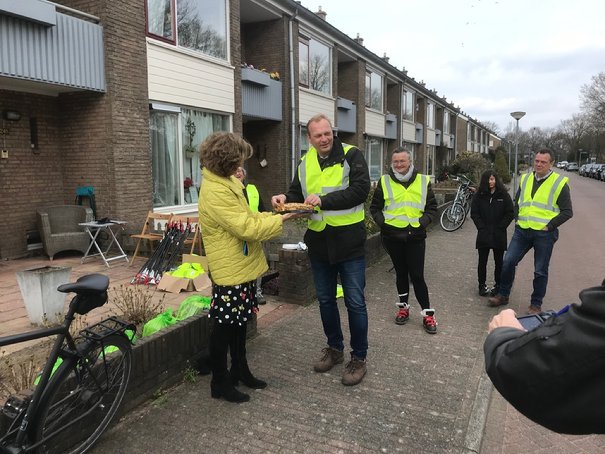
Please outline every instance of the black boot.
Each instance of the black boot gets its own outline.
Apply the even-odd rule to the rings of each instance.
[[[265,381],[255,378],[249,368],[246,357],[246,332],[247,328],[246,324],[239,326],[234,324],[233,327],[235,334],[232,338],[232,342],[230,345],[231,351],[232,365],[230,373],[233,384],[237,385],[240,381],[249,388],[256,389],[262,389],[266,388],[267,384]]]
[[[237,390],[234,386],[227,368],[227,353],[233,333],[230,325],[224,325],[215,322],[212,331],[210,338],[210,360],[212,372],[211,387],[211,396],[214,398],[223,398],[228,401],[237,403],[249,401],[250,396]]]

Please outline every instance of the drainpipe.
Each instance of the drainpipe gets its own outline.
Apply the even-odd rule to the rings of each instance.
[[[296,100],[295,93],[296,95],[294,76],[295,75],[294,68],[293,28],[293,22],[298,13],[298,9],[295,9],[293,14],[289,21],[289,27],[288,31],[289,35],[289,55],[290,77],[290,85],[291,107],[290,119],[291,123],[291,179],[285,182],[288,187],[295,175],[297,162],[296,157],[296,139],[297,135],[296,114]],[[286,179],[288,178],[286,174]]]

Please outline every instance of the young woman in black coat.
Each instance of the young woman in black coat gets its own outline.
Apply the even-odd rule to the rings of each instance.
[[[478,276],[479,292],[480,296],[494,295],[498,292],[504,253],[507,247],[507,228],[514,218],[514,209],[512,199],[497,174],[492,170],[487,170],[482,174],[480,184],[473,198],[471,208],[471,217],[477,229],[476,247],[479,255],[477,272]],[[493,250],[495,268],[494,273],[494,286],[490,291],[486,285],[487,263],[490,249]]]

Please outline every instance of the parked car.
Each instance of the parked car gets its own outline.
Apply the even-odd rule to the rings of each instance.
[[[602,176],[604,172],[605,174],[605,164],[597,164],[595,167],[594,174],[594,178],[600,180],[602,180]]]
[[[579,168],[577,163],[573,162],[567,164],[566,169],[568,171],[578,171]]]
[[[568,161],[561,161],[557,163],[556,162],[556,167],[561,169],[565,169],[568,164]]]

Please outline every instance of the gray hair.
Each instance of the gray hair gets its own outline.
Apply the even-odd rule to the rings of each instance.
[[[401,147],[401,146],[394,149],[391,154],[391,158],[394,154],[399,153],[406,153],[408,156],[411,164],[412,162],[413,164],[413,156],[411,152],[411,151],[404,147]]]

